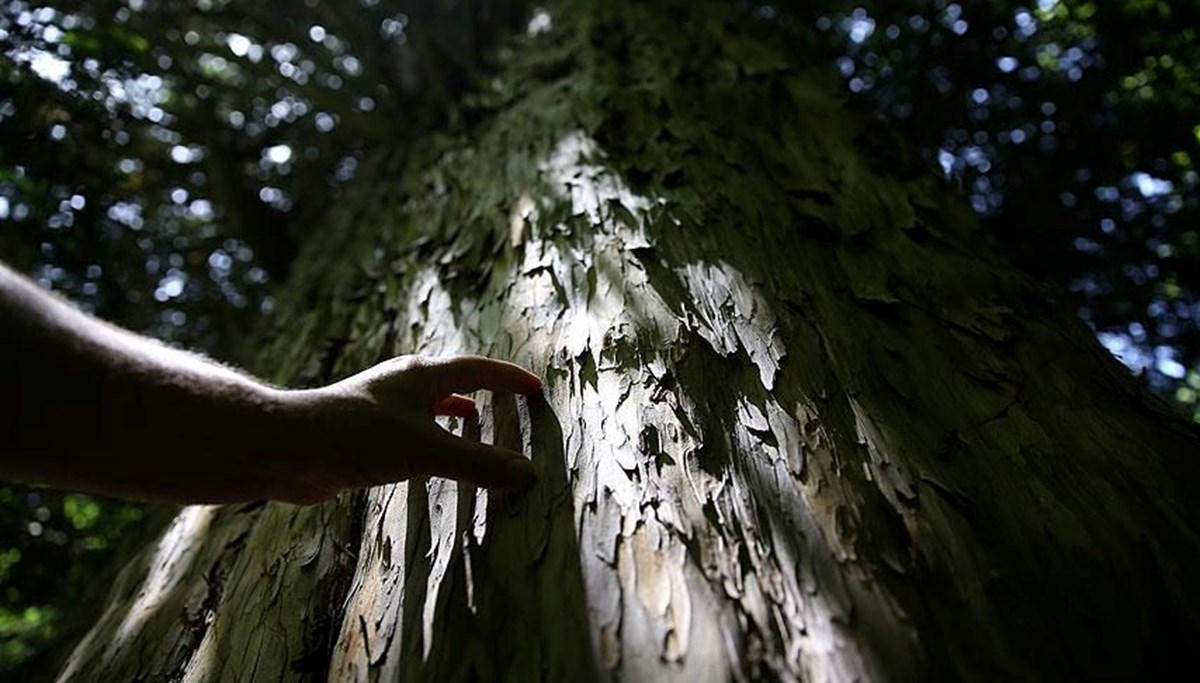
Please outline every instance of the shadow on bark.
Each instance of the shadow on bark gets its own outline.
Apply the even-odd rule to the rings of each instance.
[[[426,487],[412,487],[410,515],[420,517],[421,540],[412,556],[414,572],[407,579],[414,599],[406,601],[406,654],[414,664],[405,668],[415,680],[433,676],[443,680],[594,680],[595,667],[572,500],[565,466],[562,427],[549,405],[541,395],[520,401],[511,395],[497,395],[483,427],[493,426],[495,444],[532,455],[539,477],[530,491],[513,494],[479,493],[472,487],[459,487],[453,553],[444,577],[438,585],[435,610],[421,619],[420,608],[428,599],[425,580],[433,566]],[[491,523],[481,528],[476,522],[483,513]],[[431,639],[423,641],[423,630]]]

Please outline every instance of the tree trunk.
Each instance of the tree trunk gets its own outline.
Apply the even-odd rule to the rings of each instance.
[[[1168,416],[1052,297],[989,254],[970,215],[876,123],[849,112],[817,72],[793,67],[784,47],[726,4],[595,2],[550,11],[553,28],[517,38],[485,92],[466,107],[466,131],[406,151],[380,150],[331,220],[304,246],[261,363],[278,382],[308,383],[336,378],[396,353],[480,353],[524,363],[547,378],[544,398],[493,397],[479,425],[449,426],[529,453],[541,474],[532,491],[507,497],[433,478],[385,486],[308,509],[281,504],[187,508],[115,585],[108,610],[66,665],[64,680],[743,680],[1043,680],[1156,677],[1193,667],[1199,626],[1197,504],[1185,494],[1197,477],[1198,434]]]

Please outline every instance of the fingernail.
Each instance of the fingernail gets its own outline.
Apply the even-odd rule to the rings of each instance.
[[[532,484],[536,477],[536,473],[532,462],[522,457],[523,458],[514,458],[508,461],[505,466],[509,481],[513,487],[517,489],[524,488]]]

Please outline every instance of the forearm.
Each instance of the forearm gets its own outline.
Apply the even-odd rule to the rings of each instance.
[[[282,393],[252,378],[202,358],[132,334],[84,314],[0,265],[0,362],[4,363],[5,423],[0,439],[0,476],[118,494],[134,494],[154,472],[137,464],[169,459],[175,467],[186,462],[200,470],[218,456],[259,457],[271,447],[272,427],[279,422],[278,407]]]
[[[435,415],[475,416],[475,401],[458,393],[484,388],[530,394],[541,390],[540,379],[514,364],[471,356],[437,359],[405,357],[391,359],[332,385],[308,390],[283,391],[196,355],[164,346],[87,316],[0,265],[0,477],[131,498],[197,502],[225,502],[271,498],[297,502],[317,502],[344,490],[402,480],[416,474],[436,474],[487,486],[513,487],[528,484],[535,474],[531,463],[517,453],[456,438],[432,421]]]

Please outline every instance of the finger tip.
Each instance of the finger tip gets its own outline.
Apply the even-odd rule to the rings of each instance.
[[[536,394],[542,391],[544,387],[543,381],[538,377],[530,373],[523,393],[528,395],[532,394]]]
[[[515,490],[520,490],[526,488],[532,484],[536,478],[536,470],[532,462],[522,457],[515,457],[507,462],[505,465],[506,478],[511,488]]]

